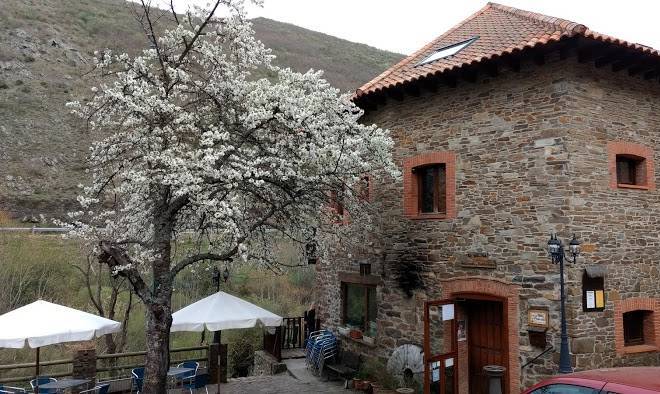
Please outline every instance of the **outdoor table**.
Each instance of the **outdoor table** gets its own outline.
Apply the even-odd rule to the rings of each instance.
[[[170,377],[176,377],[180,375],[184,375],[194,371],[194,369],[192,368],[174,367],[170,367],[167,374]]]
[[[190,373],[196,371],[192,368],[174,367],[170,367],[167,373],[168,378],[170,378],[171,382],[170,387],[174,389],[177,383],[176,378],[182,375],[186,375]]]
[[[39,386],[40,389],[55,389],[61,391],[83,385],[89,384],[91,380],[83,379],[62,379],[60,380],[40,385]]]

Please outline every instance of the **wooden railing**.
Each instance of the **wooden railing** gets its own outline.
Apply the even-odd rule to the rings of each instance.
[[[282,349],[293,349],[304,348],[305,344],[305,340],[309,335],[310,332],[318,330],[320,326],[319,319],[314,319],[310,324],[307,313],[306,311],[304,316],[294,317],[283,317],[282,326],[276,328],[274,333],[265,332],[263,340],[263,346],[264,350],[271,354],[280,362],[282,358],[281,353]]]
[[[302,316],[300,317],[287,317],[283,318],[282,326],[281,349],[289,349],[302,348],[304,340],[304,321]]]
[[[0,376],[8,371],[28,369],[36,370],[36,363],[19,363],[15,364],[0,365]],[[41,367],[48,367],[64,365],[72,366],[73,362],[73,359],[63,359],[39,362]],[[27,376],[18,376],[4,377],[0,378],[0,383],[25,382],[34,378],[34,374]],[[72,372],[70,367],[63,371],[48,373],[48,376],[59,377],[70,376]]]
[[[144,361],[145,351],[139,351],[137,352],[131,352],[112,354],[103,354],[97,356],[97,368],[96,366],[97,375],[100,379],[107,378],[114,378],[120,375],[129,376],[128,370],[144,366]],[[208,346],[196,346],[194,347],[189,347],[170,349],[170,365],[176,365],[185,361],[195,361],[200,362],[200,365],[206,366],[208,359]],[[182,357],[174,358],[172,354],[178,354],[184,352],[195,352],[196,354],[189,357]],[[118,364],[122,360],[130,359],[123,364]]]
[[[144,361],[145,351],[144,351],[110,354],[101,354],[96,356],[96,375],[98,380],[116,379],[120,377],[130,377],[130,369],[144,366]],[[208,346],[196,346],[194,347],[175,348],[170,350],[170,365],[176,365],[185,361],[195,361],[200,362],[200,366],[208,368]],[[39,363],[43,375],[58,378],[72,375],[74,358],[47,361],[43,361]],[[34,362],[24,363],[0,365],[0,383],[6,383],[27,382],[34,378],[34,374],[18,376],[10,376],[2,377],[6,372],[27,369],[32,369],[28,373],[33,373],[36,367]],[[54,370],[44,371],[56,366],[67,366],[67,368],[57,368]],[[193,353],[186,356],[180,356],[181,352],[182,353]],[[173,357],[176,353],[179,357]],[[125,361],[120,364],[120,360]]]

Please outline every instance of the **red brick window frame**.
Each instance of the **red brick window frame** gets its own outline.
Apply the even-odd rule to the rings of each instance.
[[[643,145],[629,142],[615,141],[611,141],[607,143],[610,180],[609,184],[611,189],[628,189],[655,190],[655,174],[653,152],[651,148]],[[629,176],[636,178],[629,181],[622,182],[620,178],[622,170],[621,165],[625,165],[624,173],[630,171]]]
[[[636,297],[614,302],[615,338],[616,350],[618,354],[630,354],[646,352],[655,352],[659,350],[660,336],[660,299]],[[625,327],[625,324],[631,324],[630,317],[641,318],[641,322],[643,333],[643,343],[631,343],[630,339],[625,337],[627,332],[629,336],[631,331],[635,331],[637,327]]]
[[[343,192],[331,191],[329,194],[329,208],[335,217],[334,224],[345,225],[350,222],[350,215],[348,211],[344,206],[342,202],[345,189],[342,187]],[[372,180],[370,175],[366,175],[361,177],[356,185],[352,189],[353,193],[357,193],[357,197],[361,200],[368,203],[372,201],[373,189]]]
[[[329,194],[329,206],[330,212],[334,217],[333,223],[343,225],[348,223],[348,213],[344,206],[342,202],[343,198],[343,192],[339,193],[336,191],[331,191]]]
[[[438,219],[455,218],[456,214],[455,193],[456,195],[455,172],[455,168],[456,156],[454,152],[448,151],[441,152],[432,152],[418,155],[404,159],[403,166],[403,188],[404,200],[403,202],[404,216],[413,219]],[[444,165],[445,171],[445,213],[422,213],[420,207],[420,200],[419,195],[420,183],[419,176],[414,170],[433,165]]]

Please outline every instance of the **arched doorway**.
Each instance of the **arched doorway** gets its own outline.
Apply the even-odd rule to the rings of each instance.
[[[425,344],[432,349],[434,341],[441,341],[439,348],[443,349],[443,353],[433,352],[428,353],[430,357],[450,359],[453,364],[452,376],[456,381],[457,393],[478,394],[486,388],[484,375],[482,369],[484,365],[496,364],[506,367],[506,373],[503,384],[504,392],[511,393],[518,392],[520,384],[519,353],[519,303],[517,286],[497,279],[480,277],[465,277],[442,281],[442,300],[428,301],[425,322],[425,327],[433,327],[433,313],[429,313],[429,307],[451,304],[454,312],[451,326],[446,326],[441,334],[436,334],[431,330],[425,328]],[[432,365],[443,367],[445,365],[428,363],[427,368],[428,382],[433,383]]]

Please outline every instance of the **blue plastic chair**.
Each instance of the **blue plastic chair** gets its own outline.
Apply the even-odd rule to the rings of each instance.
[[[196,375],[193,381],[189,383],[183,385],[182,387],[189,390],[191,394],[192,394],[194,389],[195,393],[198,389],[205,389],[206,393],[207,394],[208,394],[208,390],[207,386],[209,377],[208,374],[199,374],[201,375]]]
[[[30,381],[30,384],[33,390],[37,387],[37,382],[39,386],[49,383],[58,381],[57,380],[57,379],[49,377],[42,376],[37,378]],[[43,389],[39,388],[39,393],[42,394],[55,394],[57,393],[57,389]]]
[[[27,393],[26,389],[16,387],[8,386],[1,384],[0,385],[0,394],[18,394]]]
[[[199,367],[199,363],[194,361],[187,361],[177,365],[177,367],[182,368],[188,368],[193,369],[193,371],[184,375],[178,376],[176,377],[184,384],[193,385],[197,374],[197,371]],[[191,391],[192,393],[192,388]]]
[[[144,366],[139,368],[135,368],[131,371],[132,375],[132,379],[131,392],[132,393],[135,389],[136,393],[140,393],[142,390],[144,379],[144,374],[145,370]]]

